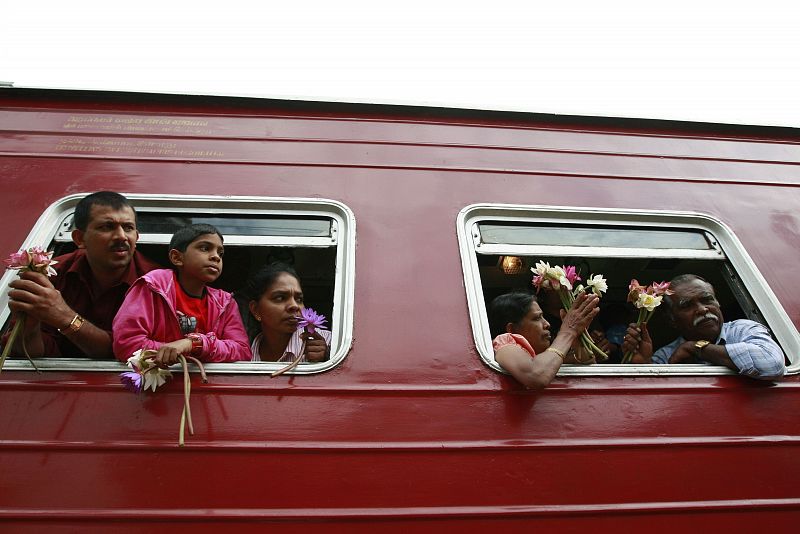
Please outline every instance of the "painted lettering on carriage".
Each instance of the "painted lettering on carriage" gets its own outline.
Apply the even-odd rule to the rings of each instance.
[[[61,139],[55,147],[56,152],[107,155],[134,156],[190,157],[224,157],[224,153],[217,150],[201,150],[182,148],[176,142],[156,140],[101,139],[78,137],[66,137]]]
[[[63,130],[82,131],[97,131],[127,133],[173,134],[196,135],[207,135],[212,133],[208,120],[189,118],[149,117],[113,116],[72,114],[66,117],[62,126]]]

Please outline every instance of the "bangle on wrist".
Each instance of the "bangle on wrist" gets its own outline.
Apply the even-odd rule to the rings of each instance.
[[[563,362],[565,358],[565,354],[561,351],[552,347],[548,347],[544,352],[550,351],[554,353],[560,357]]]
[[[191,349],[189,354],[192,356],[198,356],[201,354],[203,347],[203,341],[202,336],[196,333],[191,333],[184,336],[191,341]]]

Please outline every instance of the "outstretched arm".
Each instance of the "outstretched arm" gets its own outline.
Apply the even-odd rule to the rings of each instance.
[[[516,380],[529,389],[542,389],[548,385],[556,375],[563,361],[560,355],[548,349],[532,358],[528,352],[518,345],[505,345],[496,351],[495,356],[497,363],[512,375]]]
[[[696,349],[694,341],[687,341],[678,346],[671,356],[669,363],[688,363],[699,359],[713,364],[725,366],[744,375],[765,380],[779,380],[785,375],[785,361],[783,352],[771,337],[767,328],[760,324],[750,321],[736,321],[728,336],[732,340],[725,345],[709,344],[700,349]]]
[[[598,305],[599,299],[594,295],[588,295],[581,293],[576,299],[572,307],[564,316],[560,330],[548,349],[538,354],[533,358],[523,349],[516,345],[506,345],[497,350],[495,356],[496,361],[518,381],[528,388],[533,389],[541,389],[547,386],[556,375],[563,361],[562,355],[566,355],[579,335],[585,330],[599,311]]]

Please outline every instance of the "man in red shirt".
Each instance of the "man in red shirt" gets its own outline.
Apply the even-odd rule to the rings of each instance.
[[[78,249],[74,252],[57,257],[57,275],[51,279],[37,272],[22,272],[19,279],[10,283],[9,306],[13,312],[21,312],[26,315],[25,334],[25,346],[31,357],[52,356],[101,358],[113,358],[111,325],[129,287],[140,276],[159,266],[151,262],[135,250],[139,236],[136,225],[136,213],[126,198],[116,192],[102,191],[88,195],[77,204],[74,216],[72,238]],[[22,354],[21,341],[15,342],[14,353]]]

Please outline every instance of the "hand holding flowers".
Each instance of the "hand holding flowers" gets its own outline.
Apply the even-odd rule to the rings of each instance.
[[[588,279],[586,288],[582,285],[573,286],[581,279],[574,266],[556,266],[552,267],[546,262],[538,262],[531,270],[534,274],[533,283],[537,290],[545,289],[556,292],[560,299],[564,310],[568,312],[573,306],[578,295],[587,289],[597,297],[601,297],[608,289],[606,280],[600,275],[593,275]],[[601,361],[608,360],[608,355],[599,348],[592,340],[585,328],[583,328],[579,338],[582,346],[587,353],[596,355]]]
[[[636,347],[642,344],[647,345],[649,349],[648,352],[652,352],[652,342],[645,326],[652,316],[656,308],[662,303],[663,297],[675,293],[670,288],[669,282],[654,282],[647,286],[641,286],[636,279],[632,279],[629,285],[629,291],[627,301],[633,303],[636,308],[639,309],[639,314],[635,325],[634,330],[641,335],[641,339],[637,339]],[[636,352],[635,350],[627,350],[622,359],[622,363],[630,363]],[[629,328],[628,337],[632,335]]]
[[[310,308],[302,308],[298,324],[298,330],[302,330],[303,345],[293,361],[288,365],[272,373],[271,377],[276,377],[288,371],[293,369],[298,365],[305,354],[309,361],[315,362],[320,361],[324,358],[327,352],[327,343],[316,332],[316,328],[324,328],[326,321],[327,321],[324,315],[319,314]]]
[[[128,359],[127,364],[132,370],[120,374],[120,380],[126,388],[136,393],[140,393],[144,390],[151,389],[154,393],[157,388],[165,384],[167,380],[173,376],[170,370],[161,367],[154,361],[159,351],[151,350],[138,350]],[[184,446],[185,429],[188,423],[189,434],[194,435],[190,406],[191,384],[187,359],[193,361],[200,370],[203,383],[208,382],[204,368],[201,362],[192,356],[185,356],[181,354],[177,359],[182,364],[184,383],[184,403],[179,430],[179,446]]]
[[[57,274],[53,267],[57,262],[52,260],[53,252],[45,250],[41,247],[36,246],[21,250],[19,252],[11,254],[8,259],[3,260],[7,269],[14,269],[21,273],[29,271],[40,273],[48,277],[53,276]],[[17,321],[9,335],[2,353],[0,356],[0,372],[9,353],[19,335],[24,329],[26,316],[21,313],[17,313]],[[23,352],[35,369],[38,371],[35,364],[28,353],[23,335],[22,344]]]

